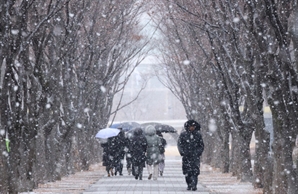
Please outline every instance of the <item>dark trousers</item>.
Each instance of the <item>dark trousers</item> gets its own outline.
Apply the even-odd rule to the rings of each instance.
[[[126,165],[127,169],[131,168],[132,164],[132,159],[127,157],[126,156],[126,160],[127,164]]]
[[[188,173],[187,175],[186,173],[185,179],[188,186],[188,187],[195,188],[197,187],[198,179],[198,175],[195,173]]]
[[[106,166],[106,170],[108,173],[109,175],[110,167],[111,166]]]
[[[117,165],[115,169],[115,171],[120,173],[121,175],[123,170],[123,165],[121,161],[117,164]]]
[[[133,166],[133,171],[134,171],[133,175],[137,178],[139,178],[141,180],[142,179],[143,169],[143,164],[137,166]]]

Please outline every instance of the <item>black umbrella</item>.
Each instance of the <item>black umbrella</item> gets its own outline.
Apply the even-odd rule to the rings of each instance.
[[[178,131],[175,128],[169,125],[161,123],[153,122],[147,122],[149,123],[145,123],[141,124],[141,125],[144,130],[147,126],[151,125],[155,127],[156,131],[168,133],[175,133]]]
[[[110,126],[110,128],[122,128],[122,130],[127,131],[140,127],[142,126],[138,123],[136,122],[122,122],[120,123],[115,123]]]

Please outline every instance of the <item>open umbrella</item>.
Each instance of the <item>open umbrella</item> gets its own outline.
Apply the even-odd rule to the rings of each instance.
[[[110,128],[122,128],[122,130],[127,131],[132,130],[130,129],[134,129],[142,126],[138,123],[136,122],[122,122],[120,123],[115,123],[110,126]]]
[[[150,125],[154,126],[157,131],[168,133],[175,133],[178,131],[175,128],[169,125],[161,123],[153,122],[147,122],[149,123],[145,123],[141,124],[142,128],[144,129],[149,125]]]
[[[100,130],[99,130],[95,137],[98,138],[105,139],[116,136],[119,134],[120,130],[115,128],[105,128]]]

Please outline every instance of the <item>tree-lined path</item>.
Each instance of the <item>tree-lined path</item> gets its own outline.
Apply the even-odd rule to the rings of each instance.
[[[89,170],[92,165],[100,163],[102,155],[100,145],[94,137],[98,130],[105,128],[116,121],[124,121],[181,119],[185,120],[194,119],[200,123],[205,146],[201,161],[225,173],[231,173],[242,181],[250,181],[254,188],[262,188],[265,193],[291,194],[298,193],[298,144],[298,7],[297,0],[278,1],[268,0],[215,0],[211,1],[201,0],[88,0],[81,1],[61,0],[7,0],[0,3],[0,175],[0,193],[17,194],[35,189],[38,185],[59,180],[63,177],[80,172]],[[176,102],[160,92],[164,87],[174,95]],[[266,106],[270,111],[271,121],[268,125],[265,111]],[[177,104],[181,105],[180,111],[176,111]],[[155,83],[160,83],[163,87],[156,87]],[[273,129],[268,131],[269,124]],[[251,144],[253,137],[255,145]]]
[[[119,176],[107,177],[103,167],[100,164],[92,167],[91,171],[85,172],[80,172],[52,183],[41,185],[29,194],[35,194],[39,193],[44,194],[55,193],[82,194],[123,194],[127,193],[132,194],[132,193],[161,194],[180,194],[189,193],[193,191],[187,191],[185,181],[181,169],[181,159],[178,155],[177,148],[174,146],[168,146],[166,149],[166,165],[164,175],[163,177],[158,177],[158,181],[148,180],[148,174],[145,167],[144,169],[143,180],[135,180],[133,176],[129,176],[126,170],[124,170],[124,176]],[[198,190],[194,193],[205,194],[219,193],[224,194],[240,193],[245,194],[260,194],[261,190],[255,190],[251,184],[247,182],[241,182],[234,177],[229,173],[223,174],[207,165],[202,164],[201,169],[201,174],[199,177]]]

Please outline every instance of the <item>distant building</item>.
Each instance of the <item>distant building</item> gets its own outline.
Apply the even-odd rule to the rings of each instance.
[[[141,64],[134,72],[130,78],[129,82],[126,87],[124,95],[123,94],[122,104],[126,104],[136,97],[145,79],[149,79],[146,88],[142,92],[138,99],[129,105],[118,112],[115,121],[123,121],[140,120],[144,121],[149,120],[173,120],[186,119],[185,111],[182,105],[178,100],[171,92],[171,91],[161,84],[158,79],[155,75],[152,66],[149,64]],[[120,96],[116,96],[114,102],[114,107],[116,107]]]

